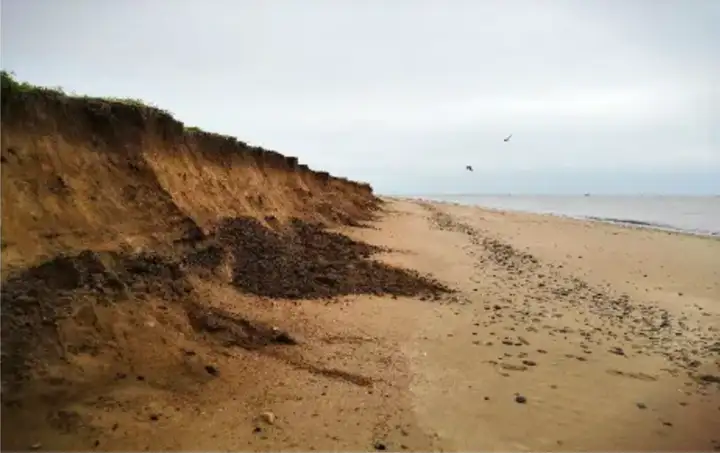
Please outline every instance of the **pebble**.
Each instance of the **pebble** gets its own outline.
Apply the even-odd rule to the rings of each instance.
[[[641,403],[636,403],[636,406],[640,409],[645,409],[648,407],[645,404],[640,402]]]
[[[276,419],[276,415],[274,413],[267,411],[268,412],[263,412],[260,416],[261,419],[265,422],[271,425],[275,423]]]
[[[518,394],[518,395],[515,396],[515,402],[516,402],[520,404],[525,404],[527,401],[526,397]]]
[[[375,442],[374,446],[375,450],[382,451],[386,450],[387,448],[387,447],[384,443],[380,442]]]

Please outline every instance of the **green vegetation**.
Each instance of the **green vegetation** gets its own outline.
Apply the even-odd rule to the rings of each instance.
[[[44,87],[33,85],[27,82],[18,81],[14,73],[2,69],[1,74],[1,79],[2,97],[5,98],[11,96],[49,96],[61,99],[63,98],[68,99],[85,100],[91,102],[98,102],[104,104],[108,107],[119,104],[135,107],[142,110],[147,114],[158,116],[163,116],[174,117],[171,113],[153,104],[140,99],[107,97],[102,98],[80,95],[73,93],[68,94],[62,87]],[[191,126],[184,126],[184,131],[189,134],[204,134],[225,140],[230,139],[235,140],[234,138],[214,133],[206,132],[197,127]]]
[[[90,101],[99,101],[114,104],[121,104],[133,106],[148,110],[152,110],[162,114],[172,116],[171,113],[151,103],[139,99],[107,97],[103,98],[80,95],[73,93],[68,94],[62,87],[41,87],[25,82],[18,81],[13,73],[2,69],[1,74],[1,84],[3,97],[9,94],[21,94],[32,95],[39,94],[76,99],[84,99]]]
[[[52,88],[36,86],[26,82],[21,82],[16,80],[13,73],[3,70],[1,72],[1,83],[2,93],[36,93],[40,92],[48,94],[66,95],[62,88],[58,87]]]

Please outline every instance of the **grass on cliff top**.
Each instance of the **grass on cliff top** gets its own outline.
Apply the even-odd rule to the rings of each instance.
[[[200,134],[225,140],[229,139],[241,143],[234,137],[217,133],[205,131],[197,127],[192,126],[188,126],[174,118],[170,112],[155,105],[139,99],[130,98],[98,97],[79,95],[75,93],[68,93],[61,87],[43,87],[17,80],[14,73],[4,70],[0,71],[2,97],[9,95],[35,95],[56,97],[60,99],[65,98],[99,102],[110,104],[117,104],[128,105],[143,109],[155,115],[164,115],[174,119],[183,125],[185,133],[190,134]]]
[[[2,95],[4,96],[10,93],[15,94],[31,94],[48,95],[60,98],[70,98],[104,102],[115,104],[121,104],[133,106],[153,112],[169,116],[174,118],[170,112],[153,104],[140,99],[130,98],[102,97],[96,97],[81,95],[74,93],[68,93],[61,87],[43,87],[17,80],[13,73],[2,69],[0,76],[1,78]],[[194,134],[202,133],[212,135],[221,135],[204,131],[196,127],[183,125],[187,133]]]
[[[18,95],[39,95],[52,96],[60,98],[69,98],[103,102],[111,104],[120,104],[132,106],[146,110],[154,113],[174,117],[170,112],[153,104],[140,99],[130,98],[102,97],[97,97],[81,95],[74,93],[68,93],[61,87],[43,87],[17,80],[13,73],[2,69],[0,74],[1,80],[1,87],[3,97],[9,94]],[[185,130],[189,133],[198,133],[205,132],[196,127],[185,126]]]
[[[27,82],[18,81],[15,77],[13,73],[4,70],[1,71],[2,87],[2,93],[10,92],[15,93],[40,93],[53,95],[63,97],[101,101],[131,105],[148,109],[153,109],[167,112],[152,104],[139,99],[127,98],[101,97],[96,97],[80,95],[73,93],[68,93],[61,87],[44,87],[33,85]]]

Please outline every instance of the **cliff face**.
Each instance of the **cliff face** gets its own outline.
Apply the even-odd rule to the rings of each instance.
[[[85,249],[113,249],[123,245],[135,247],[154,246],[181,238],[199,229],[206,232],[212,230],[223,217],[251,216],[262,220],[271,216],[282,222],[292,217],[328,223],[350,223],[367,217],[377,203],[370,186],[312,170],[298,162],[297,158],[250,146],[233,138],[189,129],[162,110],[133,103],[66,96],[57,92],[25,86],[4,75],[2,91],[2,196],[3,270],[30,265],[59,253]]]

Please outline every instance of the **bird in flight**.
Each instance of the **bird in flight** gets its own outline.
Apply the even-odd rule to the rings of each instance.
[[[512,134],[511,134],[505,138],[504,141],[504,142],[508,142],[512,136]]]
[[[467,171],[472,171],[470,172],[474,171],[472,166],[471,165],[467,165],[466,168]]]

